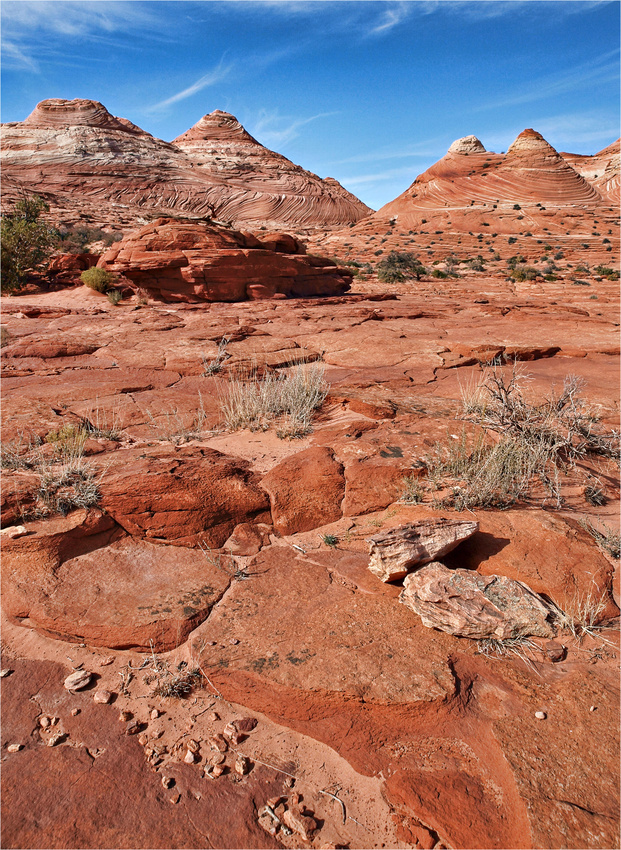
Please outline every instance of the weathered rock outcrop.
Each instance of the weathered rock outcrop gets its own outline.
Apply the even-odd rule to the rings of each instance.
[[[395,581],[404,577],[416,567],[430,562],[450,552],[462,541],[472,536],[478,529],[478,522],[453,520],[440,517],[435,519],[423,520],[393,529],[368,539],[370,554],[369,569],[384,582]]]
[[[400,601],[420,616],[424,625],[431,628],[436,628],[457,636],[477,639],[492,638],[500,640],[525,636],[551,637],[554,632],[552,626],[552,612],[542,599],[524,584],[502,576],[482,576],[473,571],[459,569],[451,570],[434,561],[413,574],[406,576]]]
[[[333,261],[306,254],[303,245],[286,234],[272,234],[265,245],[251,234],[237,231],[215,225],[161,217],[110,248],[99,260],[98,266],[120,274],[135,286],[146,289],[152,296],[167,301],[195,302],[206,301],[241,301],[250,299],[342,295],[350,288],[351,272],[337,267]]]
[[[256,226],[269,222],[273,227],[310,227],[349,224],[371,211],[333,179],[323,180],[268,149],[251,137],[233,116],[218,110],[203,117],[193,128],[170,143],[155,138],[126,119],[113,117],[100,102],[81,99],[72,100],[52,99],[42,101],[24,121],[2,125],[3,194],[7,202],[17,198],[21,190],[46,196],[56,217],[62,212],[64,221],[80,221],[80,214],[92,221],[119,226],[137,224],[146,212],[183,213],[204,217],[210,215]]]

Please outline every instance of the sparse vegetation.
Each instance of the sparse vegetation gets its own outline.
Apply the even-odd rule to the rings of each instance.
[[[104,247],[109,247],[116,242],[123,238],[123,233],[116,231],[109,232],[96,228],[90,228],[79,225],[70,227],[62,227],[57,231],[58,235],[58,247],[65,253],[81,254],[89,253],[88,245],[97,242],[103,242]]]
[[[389,283],[400,282],[415,277],[418,281],[425,272],[425,268],[415,255],[409,252],[401,252],[391,251],[386,259],[378,263],[376,267],[377,274],[380,281]]]
[[[597,418],[586,406],[579,395],[580,381],[573,377],[566,378],[563,389],[558,395],[552,394],[540,404],[532,404],[524,398],[525,377],[514,366],[511,377],[506,379],[501,369],[494,367],[485,371],[479,384],[462,390],[463,417],[473,422],[475,430],[469,432],[464,428],[461,435],[436,448],[426,460],[428,478],[435,489],[451,487],[451,493],[444,497],[443,504],[459,510],[476,507],[505,507],[530,495],[534,481],[539,481],[558,508],[561,502],[561,485],[560,472],[575,467],[577,461],[589,454],[598,454],[616,458],[619,448],[619,434],[603,433],[595,428]],[[491,432],[499,435],[493,442],[486,436]]]
[[[105,293],[110,290],[115,279],[114,274],[107,270],[97,267],[93,267],[82,272],[80,277],[83,283],[88,287],[100,293]]]
[[[47,203],[38,196],[26,197],[17,202],[12,212],[2,216],[0,221],[1,265],[2,276],[1,287],[2,293],[11,293],[20,289],[26,282],[30,273],[43,270],[48,262],[57,239],[56,232],[41,219],[42,214],[50,209]]]
[[[214,358],[208,359],[204,355],[202,359],[204,370],[203,374],[206,376],[210,376],[218,373],[221,371],[223,362],[231,356],[227,352],[227,347],[230,341],[230,337],[224,336],[218,344],[218,349]]]
[[[331,534],[326,533],[321,536],[322,542],[327,546],[331,548],[335,548],[339,541],[338,536]]]
[[[621,535],[603,522],[599,523],[600,527],[595,527],[590,520],[585,518],[579,522],[585,530],[591,535],[598,545],[614,559],[619,559],[621,550]]]
[[[118,305],[122,299],[122,294],[120,290],[112,289],[106,292],[107,296],[109,302],[114,306]]]
[[[256,370],[246,377],[229,381],[228,393],[222,401],[222,413],[226,426],[232,430],[247,428],[254,431],[265,431],[274,423],[277,435],[282,438],[302,437],[310,432],[313,412],[321,406],[329,390],[324,378],[324,366],[318,363],[298,364],[290,373],[277,374],[267,373],[259,377]]]

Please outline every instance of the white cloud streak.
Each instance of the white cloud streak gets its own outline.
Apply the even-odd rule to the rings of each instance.
[[[292,119],[283,116],[279,116],[277,112],[268,113],[263,111],[255,122],[249,125],[251,134],[265,144],[278,146],[285,144],[298,136],[300,128],[318,119],[333,116],[339,112],[331,112],[319,113],[306,118]]]
[[[188,87],[165,99],[145,109],[145,112],[151,112],[164,109],[180,101],[190,97],[207,87],[217,84],[226,78],[234,67],[233,64],[224,65],[221,61],[218,66],[212,71],[202,76]]]

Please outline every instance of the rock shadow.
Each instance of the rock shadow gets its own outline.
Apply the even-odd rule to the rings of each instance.
[[[442,561],[449,569],[463,569],[476,570],[480,564],[498,554],[511,542],[509,538],[497,537],[487,532],[477,531],[473,536],[459,544],[454,550],[443,557]]]

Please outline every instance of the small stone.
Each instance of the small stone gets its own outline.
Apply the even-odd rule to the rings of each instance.
[[[225,726],[222,733],[224,737],[228,740],[235,734],[237,730],[233,723],[229,721]]]
[[[196,761],[196,755],[192,751],[188,749],[184,757],[183,761],[187,764],[194,764]]]
[[[295,782],[295,778],[289,776],[285,778],[284,783],[285,786],[291,788],[294,786]]]
[[[103,689],[95,692],[93,699],[95,703],[104,704],[108,704],[111,702],[113,694],[107,690]]]
[[[310,841],[317,829],[317,823],[313,817],[303,814],[298,810],[294,810],[288,809],[283,816],[283,822],[292,830],[302,837],[306,841]]]
[[[50,724],[53,726],[57,725],[59,721],[60,718],[56,716],[52,716],[50,720]]]
[[[15,539],[24,536],[28,534],[27,528],[21,525],[6,528],[2,530],[3,535],[11,539]]]
[[[222,753],[226,752],[228,750],[228,746],[227,742],[224,737],[220,734],[213,736],[209,738],[209,743],[212,748],[217,750]]]
[[[213,766],[223,764],[225,761],[225,754],[219,753],[214,753],[210,755],[208,760],[209,764]]]
[[[276,836],[278,825],[269,814],[266,809],[262,809],[258,814],[258,823],[266,832],[272,836]]]
[[[220,777],[224,773],[226,769],[225,765],[221,764],[217,764],[212,766],[205,771],[205,776],[214,779]]]
[[[229,644],[232,645],[237,645],[239,644],[239,640],[235,638],[231,638],[230,640],[229,638]]]
[[[23,748],[23,745],[18,743],[7,744],[7,751],[10,753],[15,753],[19,751]]]
[[[250,761],[247,757],[243,756],[238,756],[235,762],[234,767],[235,771],[238,775],[243,776],[247,775],[251,769],[252,766]]]
[[[207,720],[210,722],[217,722],[220,718],[219,714],[217,712],[213,711],[207,715]]]
[[[175,778],[164,775],[161,781],[164,788],[168,789],[174,786],[175,782]]]
[[[51,722],[49,717],[44,715],[44,716],[40,717],[38,722],[39,722],[40,727],[44,729],[49,727]]]
[[[593,705],[589,708],[590,712],[593,712],[597,710],[597,706]]]
[[[534,715],[536,719],[544,720],[548,717],[547,716],[546,712],[542,711],[537,711]]]
[[[143,733],[138,736],[138,741],[143,747],[146,746],[149,740],[148,735],[144,733]]]
[[[554,641],[548,641],[545,645],[545,651],[549,660],[555,663],[564,660],[567,654],[566,647]]]
[[[80,690],[87,686],[91,681],[92,675],[90,672],[83,670],[77,670],[65,679],[64,684],[65,689],[71,691]]]
[[[197,741],[193,739],[189,739],[186,744],[187,749],[191,751],[192,753],[196,754],[199,752],[200,746]]]
[[[215,641],[211,640],[213,641],[208,641],[206,645],[209,646],[214,646],[216,645],[216,641]]]
[[[122,722],[126,722],[130,720],[133,716],[132,712],[131,712],[127,710],[122,710],[119,714],[119,721]]]
[[[272,809],[276,808],[283,799],[282,795],[278,795],[280,796],[275,796],[270,798],[266,801],[266,805],[270,806]]]
[[[115,657],[113,656],[109,656],[99,661],[99,666],[102,667],[111,665],[115,661]]]
[[[129,736],[137,734],[141,731],[142,725],[139,721],[133,720],[128,723],[125,732],[125,734]]]
[[[157,719],[160,715],[160,713],[157,708],[154,708],[150,713],[150,718],[153,720]]]
[[[176,792],[171,795],[170,794],[169,800],[171,804],[176,804],[179,802],[180,798],[180,793]]]
[[[244,717],[233,722],[238,731],[244,733],[248,733],[255,729],[257,725],[257,721],[256,718],[250,717]]]
[[[81,710],[78,708],[75,708],[71,709],[71,714],[72,716],[76,716],[79,715]]]
[[[57,732],[50,736],[47,742],[47,747],[54,747],[59,743],[65,740],[66,734],[62,732]]]
[[[4,668],[0,670],[0,678],[4,678],[9,676],[10,675],[14,672],[12,669],[8,668]]]

